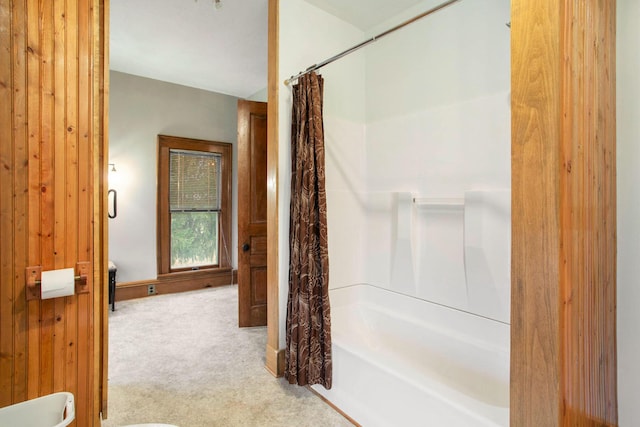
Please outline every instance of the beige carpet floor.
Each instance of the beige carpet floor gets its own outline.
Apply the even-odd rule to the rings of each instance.
[[[165,423],[185,427],[238,426],[352,426],[348,421],[306,388],[287,384],[286,380],[274,378],[264,367],[266,327],[237,328],[237,288],[235,285],[178,294],[163,295],[116,303],[116,312],[109,314],[109,396],[108,419],[103,421],[103,427],[112,427],[141,423]]]

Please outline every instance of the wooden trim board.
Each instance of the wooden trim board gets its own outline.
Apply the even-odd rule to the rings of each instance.
[[[278,110],[279,106],[279,73],[278,69],[279,53],[279,0],[269,0],[268,9],[268,116],[267,191],[267,243],[268,247],[267,264],[267,331],[266,368],[276,376],[282,376],[284,372],[284,364],[278,355],[280,351],[279,344],[279,305],[280,301],[279,294],[279,222],[278,217],[279,199],[278,190],[279,134],[278,130],[279,122]]]
[[[148,286],[152,284],[155,288],[155,295],[177,293],[207,288],[224,286],[232,284],[237,284],[237,270],[227,271],[210,272],[200,271],[166,275],[160,276],[156,279],[117,283],[115,297],[117,301],[121,301],[146,297],[154,295],[148,295]]]
[[[511,426],[617,426],[615,315],[616,282],[615,77],[615,1],[583,1],[537,2],[513,0],[511,4],[512,118],[512,205]]]

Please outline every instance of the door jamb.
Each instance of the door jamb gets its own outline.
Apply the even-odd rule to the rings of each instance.
[[[268,82],[267,177],[267,246],[268,250],[267,261],[267,324],[266,369],[275,376],[282,376],[284,371],[284,350],[280,349],[279,322],[279,256],[278,252],[279,236],[278,207],[279,203],[278,180],[279,134],[278,130],[279,86],[278,82],[279,40],[279,0],[269,0],[268,9]]]

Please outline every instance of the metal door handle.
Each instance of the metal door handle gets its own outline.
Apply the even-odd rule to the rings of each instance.
[[[244,253],[245,252],[249,251],[250,247],[251,246],[247,243],[246,243],[242,245],[242,249]]]
[[[108,190],[108,195],[113,194],[113,215],[112,213],[108,211],[108,216],[111,220],[112,219],[116,218],[117,214],[117,194],[116,190],[112,189]]]

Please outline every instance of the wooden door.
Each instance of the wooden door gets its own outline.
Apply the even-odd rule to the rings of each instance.
[[[239,100],[238,105],[238,282],[239,304],[239,327],[266,325],[267,301],[267,132],[267,103]]]
[[[106,63],[108,0],[26,1],[0,0],[0,141],[0,407],[60,391],[71,391],[75,397],[77,426],[100,426],[102,363],[102,337],[106,279],[104,241],[106,223],[103,215],[104,187],[103,165],[105,149],[106,111],[105,75],[109,71]],[[32,265],[44,271],[74,267],[87,275],[86,288],[70,296],[50,299],[27,299],[30,292],[26,284]]]

